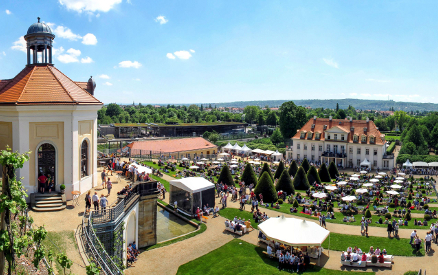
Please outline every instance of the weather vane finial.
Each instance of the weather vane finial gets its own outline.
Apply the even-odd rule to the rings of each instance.
[[[38,21],[39,24],[40,22],[40,17],[37,17]]]

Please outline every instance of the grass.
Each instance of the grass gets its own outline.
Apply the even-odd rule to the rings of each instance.
[[[258,225],[254,220],[251,213],[246,211],[238,210],[240,209],[230,208],[224,208],[226,209],[221,209],[219,212],[219,214],[227,219],[231,220],[235,217],[241,218],[246,220],[250,220],[252,226],[256,229],[258,228]],[[246,205],[246,208],[250,208],[251,207],[250,205]]]
[[[352,247],[356,246],[360,248],[364,251],[368,251],[369,247],[372,246],[375,248],[379,247],[381,250],[386,249],[389,255],[402,256],[406,256],[410,257],[415,256],[424,256],[425,252],[424,251],[423,244],[418,254],[416,251],[409,243],[409,239],[388,238],[384,237],[370,237],[351,235],[346,235],[332,232],[330,235],[330,250],[342,251],[346,251],[348,247]],[[329,243],[329,237],[323,242],[323,247],[327,250]]]
[[[51,250],[54,254],[54,260],[56,268],[58,272],[58,274],[63,274],[63,269],[60,265],[56,260],[56,255],[60,253],[66,253],[66,249],[68,245],[67,242],[68,239],[74,243],[76,248],[77,248],[77,246],[74,235],[73,231],[59,231],[61,232],[48,231],[47,234],[46,238],[43,242],[43,244],[47,249],[47,251]]]
[[[199,258],[180,266],[177,273],[178,275],[187,274],[195,275],[198,274],[202,275],[207,274],[231,274],[246,274],[250,275],[257,274],[290,274],[290,272],[280,271],[277,269],[278,261],[270,258],[263,254],[263,248],[248,243],[239,239],[234,239],[221,247]],[[315,266],[307,269],[308,270],[302,274],[334,275],[338,274],[361,275],[365,275],[376,274],[373,272],[349,272],[327,269]]]
[[[170,169],[168,173],[164,173],[165,172],[161,170],[166,166],[157,166],[159,165],[155,163],[155,164],[151,161],[145,161],[142,163],[148,166],[153,168],[158,169],[163,173],[166,174],[172,177],[175,177],[176,173],[176,171],[172,171]],[[182,170],[182,168],[177,166],[176,170]]]
[[[169,193],[169,191],[170,185],[168,181],[163,179],[160,177],[153,175],[148,175],[153,179],[159,181],[165,188]]]

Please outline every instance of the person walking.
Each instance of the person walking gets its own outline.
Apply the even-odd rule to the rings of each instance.
[[[107,183],[108,197],[110,195],[112,187],[112,183],[109,177],[108,178]]]
[[[106,209],[108,202],[107,198],[102,194],[101,193],[100,203],[101,209],[104,214],[106,213]]]
[[[326,216],[324,215],[322,215],[322,227],[326,228]]]
[[[99,198],[97,194],[97,192],[95,192],[95,193],[92,197],[93,204],[94,206],[94,210],[97,211],[99,210]]]
[[[91,197],[90,195],[91,191],[87,191],[89,192],[87,193],[85,199],[86,205],[85,212],[89,212],[91,208]]]
[[[426,235],[425,239],[426,249],[425,248],[426,252],[429,252],[431,248],[431,244],[433,237],[432,238],[432,233],[430,230]]]
[[[414,240],[417,235],[416,230],[415,230],[411,233],[410,237],[410,241],[409,244],[411,244],[412,245]]]
[[[417,235],[415,239],[416,252],[418,252],[420,250],[421,246],[421,242],[422,242],[421,240]]]
[[[105,170],[104,168],[101,174],[101,176],[103,188],[105,188],[106,180],[105,182],[106,175]]]

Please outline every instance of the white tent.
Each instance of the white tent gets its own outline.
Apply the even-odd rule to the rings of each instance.
[[[369,191],[366,189],[358,189],[354,192],[359,193],[366,193]]]
[[[353,174],[352,177],[360,177],[360,175],[358,174]]]
[[[180,160],[185,161],[190,160],[188,158],[184,157]]]
[[[353,181],[357,181],[360,179],[356,177],[350,177],[350,179],[348,180]]]
[[[396,177],[396,180],[405,180],[405,178],[401,177]]]
[[[431,162],[427,164],[430,166],[428,167],[438,167],[438,162]]]
[[[408,158],[404,164],[403,162],[403,166],[406,167],[412,167],[413,166],[412,162],[411,164]]]
[[[229,150],[233,149],[233,145],[232,147],[231,143],[228,143],[227,145],[222,148],[225,149]]]
[[[187,177],[189,178],[184,178],[172,180],[169,182],[171,186],[172,185],[191,193],[197,192],[209,189],[213,187],[214,189],[214,184],[202,177]]]
[[[395,184],[390,186],[390,187],[394,189],[399,189],[403,187],[397,184]]]
[[[328,186],[324,186],[325,189],[330,190],[335,190],[338,188],[334,186],[326,185]]]
[[[348,183],[344,181],[339,181],[341,182],[338,182],[335,184],[340,185],[345,185]]]
[[[341,199],[344,201],[352,201],[357,200],[357,197],[355,196],[346,196]]]
[[[312,196],[316,198],[326,198],[327,196],[327,194],[325,193],[316,192],[318,193],[313,193]]]
[[[270,239],[292,246],[321,246],[325,239],[329,236],[330,232],[313,222],[309,222],[304,220],[292,218],[285,218],[284,215],[276,218],[272,217],[258,225],[260,231]]]
[[[371,167],[371,164],[365,157],[364,162],[363,160],[360,164],[360,166],[364,166]]]
[[[253,151],[248,147],[247,146],[245,143],[244,146],[239,150],[242,152],[246,154],[250,153]]]
[[[378,175],[386,176],[385,175],[387,174],[384,172],[379,172]]]
[[[255,149],[251,151],[254,153],[257,153],[259,154],[264,151],[260,149]]]
[[[225,153],[219,153],[218,156],[228,156],[231,154]]]
[[[413,167],[428,167],[428,164],[425,162],[413,162]]]
[[[269,150],[264,150],[266,151],[262,151],[261,154],[271,155],[272,154],[276,152]]]
[[[393,195],[399,195],[399,192],[391,190],[390,191],[386,191],[386,193]]]
[[[201,161],[208,161],[208,159],[204,158],[202,158]]]
[[[199,167],[195,165],[194,166],[190,166],[189,169],[199,169]]]
[[[360,171],[360,174],[367,174],[369,172],[365,171]]]
[[[274,160],[278,161],[283,159],[283,154],[279,152],[278,153],[278,149],[277,151],[270,155],[274,158]]]
[[[400,173],[396,173],[401,176],[405,176],[406,174],[402,172],[398,172]],[[430,163],[429,164],[430,166]]]
[[[233,145],[232,150],[236,150],[237,151],[242,149],[242,147],[240,147],[237,143],[237,141],[234,146]]]
[[[370,182],[379,182],[379,179],[370,179]]]
[[[196,164],[200,165],[204,165],[205,163],[201,161],[200,162],[196,162]]]
[[[218,161],[214,161],[211,163],[216,164],[220,164],[220,162]]]
[[[377,179],[382,179],[383,177],[384,176],[378,175],[374,177]]]
[[[237,168],[239,166],[234,164],[229,166],[231,167],[229,168]]]
[[[238,164],[238,161],[237,160],[233,160],[229,163],[232,164]]]
[[[136,163],[134,163],[130,165],[130,167],[133,166],[137,167],[137,169],[140,174],[144,172],[146,174],[152,174],[152,169],[142,166]]]
[[[403,181],[401,180],[395,180],[394,183],[403,183]]]
[[[371,183],[367,183],[363,184],[363,187],[371,187],[375,184]]]

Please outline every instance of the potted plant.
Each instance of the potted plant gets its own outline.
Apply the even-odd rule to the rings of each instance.
[[[66,188],[64,184],[61,184],[60,186],[60,190],[63,195],[65,191],[65,187]]]

